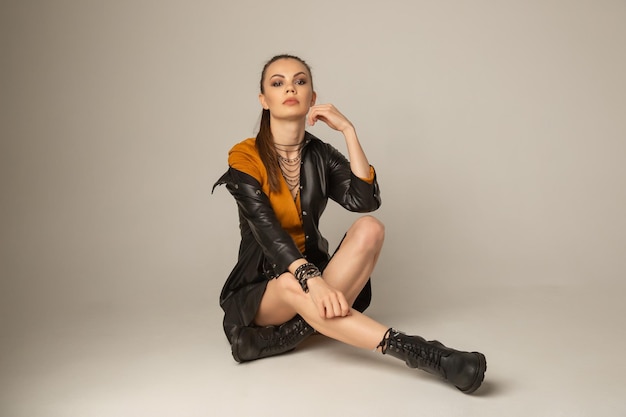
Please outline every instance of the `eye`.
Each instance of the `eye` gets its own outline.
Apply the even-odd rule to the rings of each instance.
[[[300,85],[305,85],[307,83],[306,79],[299,79],[295,81],[295,84]]]
[[[272,87],[279,87],[283,85],[282,81],[278,80],[274,81],[271,84]]]

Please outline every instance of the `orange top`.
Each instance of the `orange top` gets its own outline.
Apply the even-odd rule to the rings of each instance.
[[[305,236],[300,215],[301,211],[300,204],[300,196],[299,192],[295,201],[284,179],[280,183],[280,190],[278,193],[274,192],[270,192],[267,171],[259,156],[255,143],[256,138],[249,138],[235,145],[229,152],[228,165],[231,167],[254,177],[260,184],[264,193],[268,196],[272,207],[281,226],[290,234],[300,251],[304,254],[305,248]]]
[[[254,177],[260,184],[264,193],[268,196],[271,205],[281,226],[288,232],[301,252],[305,253],[305,236],[301,217],[300,192],[296,197],[295,202],[285,180],[280,181],[280,189],[278,193],[270,191],[266,167],[262,162],[255,144],[256,138],[249,138],[237,144],[229,151],[228,164],[231,167]],[[370,177],[362,180],[372,183],[374,179],[374,169],[370,166]]]

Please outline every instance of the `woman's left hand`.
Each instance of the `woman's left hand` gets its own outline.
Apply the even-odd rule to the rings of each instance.
[[[307,119],[308,124],[312,126],[319,120],[325,123],[330,127],[335,130],[342,132],[348,129],[354,128],[351,122],[332,104],[323,104],[317,105],[311,107],[308,114]]]

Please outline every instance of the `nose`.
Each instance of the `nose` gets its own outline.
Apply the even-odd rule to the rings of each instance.
[[[294,84],[287,84],[286,87],[286,93],[293,92],[291,93],[295,93],[296,91],[294,86],[292,85]]]

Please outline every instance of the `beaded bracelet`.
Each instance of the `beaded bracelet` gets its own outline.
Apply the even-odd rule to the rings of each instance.
[[[319,270],[313,263],[307,262],[307,263],[300,265],[295,271],[294,275],[296,279],[297,279],[303,290],[306,294],[309,291],[307,281],[311,278],[317,277],[321,277],[322,274]]]

